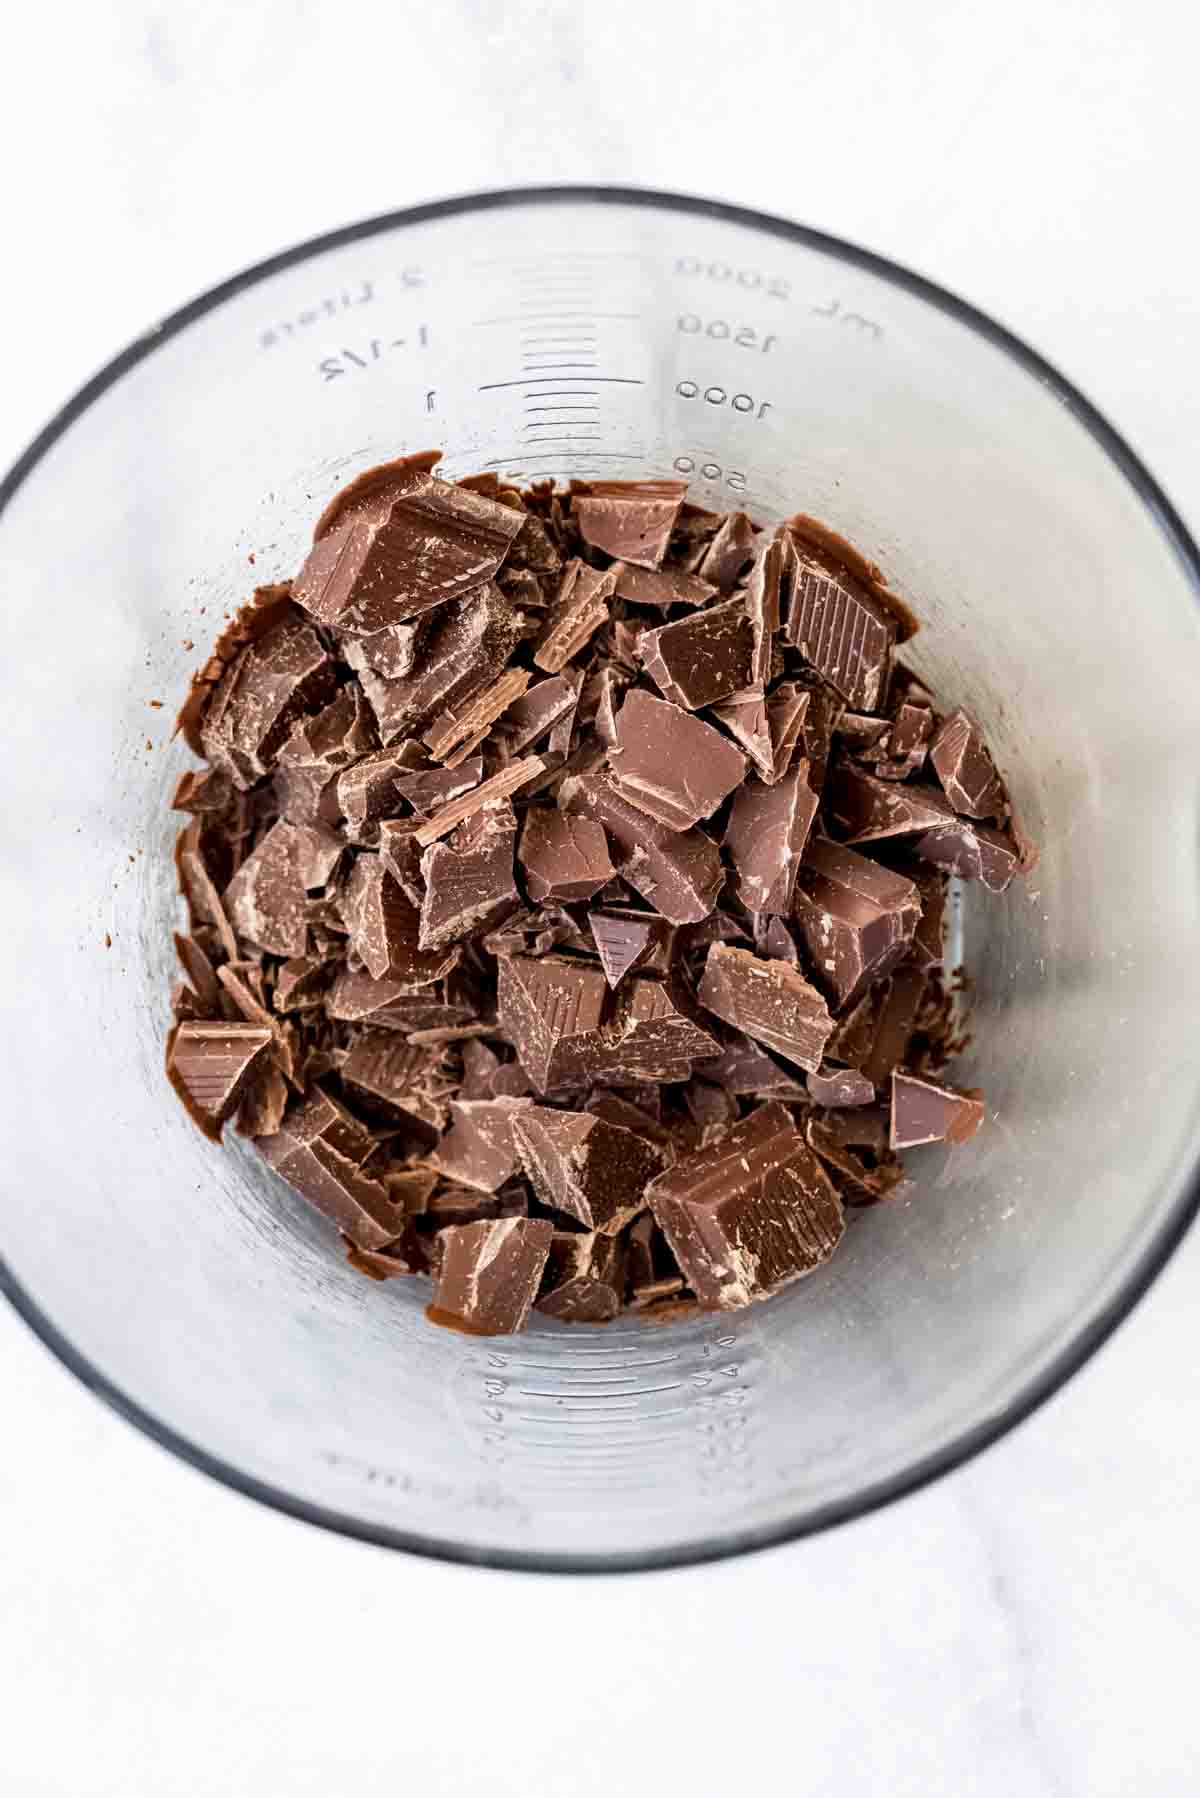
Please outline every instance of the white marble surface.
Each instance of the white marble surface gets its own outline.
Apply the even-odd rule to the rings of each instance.
[[[0,1791],[10,1798],[326,1798],[328,1794],[646,1794],[683,1788],[899,1798],[1194,1798],[1200,1779],[1194,1689],[1200,1626],[1200,1372],[1195,1348],[1200,1242],[1194,1233],[1141,1308],[1069,1389],[985,1458],[915,1499],[828,1537],[720,1567],[613,1582],[539,1581],[411,1561],[331,1538],[252,1506],[176,1463],[95,1404],[6,1311],[0,1311]],[[9,52],[0,130],[9,251],[0,297],[6,349],[0,459],[7,462],[74,386],[143,325],[244,263],[350,217],[472,187],[552,179],[635,181],[755,203],[861,240],[948,283],[1005,320],[1071,373],[1142,450],[1195,527],[1200,521],[1194,93],[1200,29],[1165,0],[1012,0],[1004,8],[939,0],[860,0],[819,10],[766,3],[707,8],[617,0],[596,9],[547,0],[385,6],[119,2],[24,10]]]

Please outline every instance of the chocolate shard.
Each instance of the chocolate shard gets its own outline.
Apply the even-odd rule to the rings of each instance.
[[[929,759],[948,799],[956,812],[977,819],[999,818],[1002,814],[1005,802],[1004,788],[978,726],[961,707],[942,722],[929,747]]]
[[[285,957],[304,955],[307,945],[306,889],[304,884],[305,846],[298,828],[282,819],[273,825],[233,876],[224,894],[224,907],[237,933],[268,952]]]
[[[522,1111],[512,1126],[522,1164],[538,1198],[548,1207],[572,1217],[586,1229],[615,1235],[645,1207],[645,1185],[663,1169],[663,1157],[657,1149],[634,1133],[593,1113],[554,1109],[533,1105]]]
[[[1021,867],[1022,852],[1010,836],[1003,832],[961,817],[929,829],[914,842],[913,849],[918,856],[941,867],[963,879],[980,881],[988,890],[999,893],[1005,891]]]
[[[364,1028],[355,1036],[340,1075],[349,1095],[364,1113],[403,1128],[409,1148],[418,1154],[434,1147],[446,1125],[448,1113],[443,1095],[447,1084],[440,1076],[441,1061],[437,1051],[411,1044],[392,1030]]]
[[[233,1114],[253,1077],[267,1064],[273,1041],[271,1030],[250,1024],[183,1020],[172,1030],[167,1042],[166,1069],[169,1079],[194,1122],[214,1141],[220,1141],[222,1123]]]
[[[453,831],[447,841],[431,843],[420,858],[424,890],[420,912],[419,947],[424,951],[435,951],[496,926],[520,907],[521,902],[514,875],[516,819],[510,802],[503,799],[474,813]]]
[[[220,1014],[220,986],[213,964],[203,948],[194,938],[175,931],[174,942],[178,960],[197,1002],[199,1015],[217,1019]]]
[[[760,691],[752,689],[711,708],[712,715],[720,722],[749,757],[760,777],[769,784],[776,779],[776,754],[772,738],[766,699]]]
[[[610,664],[589,677],[580,701],[580,713],[585,721],[591,720],[594,736],[607,746],[616,741],[616,712],[628,681]]]
[[[665,918],[678,925],[700,921],[714,909],[726,877],[717,846],[701,830],[676,831],[654,820],[623,796],[607,771],[597,770],[564,780],[559,797],[564,810],[599,820],[615,850],[614,859],[619,875]]]
[[[423,768],[398,774],[394,782],[396,793],[422,817],[428,817],[443,806],[479,785],[483,778],[482,756],[476,755],[452,768],[443,767]]]
[[[179,778],[171,800],[171,808],[196,815],[222,812],[228,809],[233,795],[233,787],[228,775],[217,767],[186,770]]]
[[[819,838],[810,844],[799,873],[799,888],[795,896],[794,917],[806,943],[817,978],[839,1008],[854,1004],[872,982],[893,969],[906,955],[921,916],[920,895],[913,882],[842,845]]]
[[[699,572],[704,579],[715,583],[722,592],[729,592],[754,555],[755,527],[745,512],[734,512],[724,517],[709,544],[699,566]]]
[[[679,707],[637,688],[629,692],[616,719],[616,738],[609,751],[612,779],[619,795],[673,831],[683,832],[711,814],[745,777],[746,759],[718,730]]]
[[[533,806],[525,814],[518,855],[525,872],[525,883],[530,899],[539,906],[548,900],[582,901],[591,898],[612,880],[614,872],[604,831],[597,821],[564,813],[553,807]]]
[[[474,1223],[440,1231],[438,1240],[441,1245],[434,1298],[426,1313],[431,1321],[472,1335],[512,1335],[523,1329],[540,1283],[554,1232],[549,1220],[512,1217]]]
[[[531,1100],[506,1098],[488,1101],[451,1100],[451,1125],[431,1160],[443,1177],[476,1191],[495,1193],[520,1169],[522,1161],[515,1134],[517,1124],[531,1106]]]
[[[512,763],[461,797],[440,808],[414,832],[415,841],[424,848],[485,808],[496,804],[532,781],[547,769],[544,757],[530,756]]]
[[[720,1045],[693,1018],[682,992],[670,984],[643,977],[622,985],[610,1014],[606,1004],[607,984],[600,969],[550,954],[539,959],[515,956],[500,961],[498,981],[499,1021],[535,1088],[544,1094],[592,1081],[615,1085],[643,1080],[666,1081],[688,1079],[695,1060],[711,1058]]]
[[[192,675],[187,695],[176,720],[175,732],[182,732],[189,748],[197,755],[205,754],[201,733],[212,698],[226,671],[237,659],[244,648],[270,633],[283,618],[294,615],[291,599],[291,582],[261,586],[222,629],[206,662]]]
[[[481,740],[493,724],[528,687],[531,677],[526,669],[508,669],[491,685],[456,708],[440,713],[425,730],[424,740],[434,758],[447,762],[460,750]]]
[[[699,607],[705,606],[719,591],[713,582],[675,569],[647,570],[618,561],[611,571],[616,577],[616,598],[665,609],[677,604]]]
[[[825,1000],[788,962],[761,959],[750,952],[716,942],[709,950],[699,989],[700,1003],[728,1023],[811,1073],[818,1069],[833,1025]]]
[[[558,1232],[553,1235],[536,1308],[542,1313],[563,1322],[605,1323],[613,1319],[621,1308],[624,1296],[626,1255],[624,1244],[616,1237],[593,1232]]]
[[[656,570],[662,563],[686,493],[686,483],[667,481],[596,481],[574,491],[572,513],[584,541],[621,561]]]
[[[890,613],[854,575],[788,531],[781,539],[790,588],[790,601],[785,629],[786,639],[853,709],[869,713],[877,708],[885,692],[897,635],[896,623]]]
[[[327,536],[350,517],[380,506],[408,491],[433,469],[442,458],[440,451],[433,450],[413,453],[375,465],[356,476],[334,494],[317,519],[313,532],[314,543]]]
[[[408,1217],[423,1215],[438,1182],[437,1171],[419,1161],[388,1169],[381,1178],[394,1208]]]
[[[405,623],[400,623],[349,641],[346,648],[353,650],[355,664],[386,680],[394,680],[411,674],[416,664],[418,649],[426,632],[429,620],[427,615]]]
[[[598,629],[608,621],[609,602],[615,589],[617,575],[611,570],[601,573],[575,557],[564,567],[557,596],[548,610],[534,649],[535,666],[549,673],[557,673],[587,644]]]
[[[350,832],[361,833],[366,825],[394,815],[401,808],[396,783],[407,767],[405,751],[402,747],[377,750],[362,757],[339,774],[336,785],[338,808]]]
[[[336,781],[340,772],[373,750],[377,741],[359,684],[349,681],[326,708],[296,725],[278,753],[274,781],[275,796],[283,817],[297,823],[335,823],[340,815]]]
[[[917,834],[955,823],[955,815],[948,801],[933,787],[902,784],[875,776],[844,760],[832,771],[825,790],[830,820],[853,843]]]
[[[508,758],[515,757],[523,750],[541,741],[560,721],[573,715],[578,702],[583,677],[576,670],[551,676],[530,687],[508,706],[493,733],[493,740],[501,744]]]
[[[424,883],[421,867],[422,848],[416,837],[419,819],[384,819],[378,823],[378,855],[385,868],[391,873],[410,902],[419,909],[424,897]]]
[[[752,686],[755,681],[755,626],[742,598],[736,598],[641,634],[637,653],[646,673],[668,701],[687,710],[697,710]]]
[[[927,971],[940,967],[945,956],[944,920],[948,889],[947,877],[934,867],[906,867],[905,872],[917,888],[922,910],[913,941],[913,958],[920,967]]]
[[[378,855],[363,853],[356,858],[340,904],[353,951],[361,958],[373,980],[401,981],[409,992],[442,979],[457,960],[457,950],[424,952],[419,945],[420,917]]]
[[[252,1139],[277,1133],[281,1127],[289,1103],[290,1091],[287,1081],[277,1065],[268,1061],[248,1082],[236,1112],[235,1127],[239,1133]]]
[[[782,1105],[768,1103],[725,1132],[719,1140],[683,1158],[649,1185],[647,1199],[689,1285],[706,1309],[730,1310],[769,1296],[815,1268],[833,1253],[845,1228],[841,1204],[834,1187]]]
[[[308,1201],[363,1250],[380,1250],[395,1240],[403,1224],[382,1183],[363,1171],[363,1164],[374,1145],[369,1133],[328,1095],[321,1093],[289,1112],[279,1133],[258,1139],[258,1145],[266,1161]]]
[[[928,985],[928,974],[915,962],[906,962],[893,975],[876,986],[841,1021],[828,1049],[829,1058],[858,1067],[875,1086],[883,1086],[893,1069],[905,1060]]]
[[[625,975],[651,966],[664,972],[669,965],[675,932],[669,922],[657,915],[624,908],[609,907],[588,912],[588,923],[607,983],[614,991]]]
[[[735,870],[739,899],[753,913],[787,914],[791,909],[799,870],[818,805],[817,795],[808,787],[808,763],[802,760],[778,783],[768,786],[756,780],[747,781],[735,795],[723,841]]]
[[[703,1080],[720,1085],[735,1096],[752,1096],[800,1103],[805,1098],[805,1089],[793,1075],[787,1072],[749,1037],[740,1032],[733,1032],[720,1057],[696,1063],[696,1075]]]
[[[851,1108],[874,1104],[877,1093],[873,1083],[857,1069],[824,1067],[807,1076],[807,1090],[816,1105],[830,1109]]]
[[[474,1017],[473,1008],[444,999],[438,990],[424,989],[414,990],[411,981],[390,977],[376,980],[366,971],[342,969],[336,976],[326,1004],[329,1017],[340,1022],[373,1024],[406,1032],[471,1023]]]
[[[891,1075],[891,1107],[889,1145],[893,1151],[941,1141],[964,1143],[974,1136],[983,1121],[984,1109],[982,1094],[977,1091],[958,1091],[938,1084],[929,1079],[896,1069]]]
[[[334,664],[313,628],[291,607],[268,632],[249,645],[225,671],[210,698],[200,735],[203,751],[214,767],[224,772],[237,788],[246,790],[272,771],[277,754],[299,716],[324,706],[334,695],[336,681]]]
[[[348,1263],[357,1271],[378,1282],[400,1276],[410,1276],[427,1271],[420,1242],[411,1231],[380,1250],[361,1249],[347,1234],[341,1233]]]
[[[353,639],[343,643],[343,653],[359,674],[361,687],[374,715],[384,746],[420,728],[440,710],[453,710],[490,685],[504,667],[526,629],[526,617],[494,583],[489,583],[444,606],[434,619],[418,665],[410,675],[397,679],[385,679],[372,672],[355,652]]]
[[[299,880],[306,892],[316,892],[329,886],[346,852],[346,843],[336,832],[323,823],[294,824],[293,848]]]
[[[923,767],[934,731],[934,713],[929,706],[901,703],[896,707],[887,739],[887,758],[877,763],[877,772],[888,779],[908,779]]]
[[[348,511],[316,541],[293,586],[294,601],[323,626],[363,637],[416,616],[483,585],[493,577],[522,524],[521,513],[416,470],[410,479],[383,489]]]
[[[333,976],[334,966],[332,960],[304,955],[289,959],[278,969],[271,1002],[277,1014],[309,1009],[323,1004],[326,990]]]
[[[805,1134],[809,1144],[834,1179],[845,1204],[859,1207],[898,1197],[907,1189],[902,1162],[887,1148],[887,1113],[880,1107],[861,1108],[815,1113],[806,1122]]]
[[[751,667],[751,683],[764,689],[771,679],[774,643],[780,624],[781,586],[783,552],[779,539],[772,539],[765,543],[755,558],[747,581],[745,603],[753,634],[753,653]]]

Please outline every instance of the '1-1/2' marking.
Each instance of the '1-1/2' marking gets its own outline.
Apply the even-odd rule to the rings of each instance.
[[[355,368],[362,369],[379,360],[390,350],[407,347],[408,339],[383,340],[373,337],[364,350],[352,350],[344,347],[335,355],[328,356],[319,362],[318,371],[326,383],[349,373]],[[428,348],[428,329],[424,324],[417,329],[416,339],[417,347]]]

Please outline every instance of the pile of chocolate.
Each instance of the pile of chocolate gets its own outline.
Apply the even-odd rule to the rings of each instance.
[[[836,1249],[846,1213],[904,1190],[899,1148],[973,1135],[983,1102],[940,1079],[955,1048],[952,983],[943,976],[943,907],[950,873],[999,891],[1035,860],[979,731],[962,710],[946,716],[894,653],[916,625],[871,564],[802,515],[767,535],[742,511],[722,516],[687,503],[681,482],[596,482],[518,491],[490,475],[452,483],[435,476],[433,452],[378,467],[340,492],[317,523],[313,548],[293,582],[261,589],[225,630],[191,687],[179,724],[205,766],[182,777],[173,804],[190,815],[176,849],[190,932],[175,938],[186,982],[175,991],[167,1073],[194,1118],[214,1138],[231,1116],[274,1168],[342,1231],[351,1263],[374,1278],[431,1274],[434,1320],[482,1335],[520,1330],[532,1306],[556,1318],[602,1323],[628,1307],[654,1315],[747,1305],[811,1271]]]

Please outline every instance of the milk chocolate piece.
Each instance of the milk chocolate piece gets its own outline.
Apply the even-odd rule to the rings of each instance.
[[[978,727],[961,707],[943,721],[930,744],[929,758],[948,799],[956,812],[977,819],[1001,817],[1004,804],[1004,789]]]
[[[374,979],[368,972],[344,969],[336,976],[326,1004],[327,1014],[334,1020],[357,1023],[365,1022],[406,1032],[422,1029],[469,1023],[474,1016],[470,1007],[444,1000],[436,989],[414,990],[412,981],[401,978]]]
[[[516,819],[509,801],[502,800],[474,813],[454,830],[446,841],[432,843],[420,857],[424,891],[421,907],[419,946],[424,951],[434,951],[494,926],[519,908],[521,902],[514,875],[514,852],[516,841]]]
[[[208,767],[198,770],[187,770],[180,776],[171,800],[171,808],[193,814],[220,813],[227,809],[232,798],[233,787],[228,775],[219,768]]]
[[[897,635],[896,624],[888,610],[852,575],[788,532],[782,540],[790,588],[790,600],[785,629],[787,639],[805,659],[855,710],[870,712],[877,708],[885,692]]]
[[[299,716],[317,710],[332,698],[336,687],[334,665],[313,628],[291,607],[267,633],[249,645],[225,671],[211,696],[201,731],[202,748],[212,765],[225,773],[239,789],[247,789],[272,770],[278,752]]]
[[[813,1114],[807,1122],[805,1132],[809,1144],[827,1170],[831,1172],[845,1204],[857,1206],[872,1205],[890,1197],[899,1197],[905,1188],[903,1165],[887,1148],[887,1114],[877,1107],[854,1109]],[[852,1125],[862,1120],[865,1127],[858,1129],[844,1127],[849,1119]],[[854,1145],[865,1144],[865,1152]]]
[[[717,1059],[696,1063],[696,1075],[704,1080],[719,1084],[732,1094],[793,1101],[804,1100],[805,1088],[747,1036],[739,1032],[731,1032],[731,1039]]]
[[[283,618],[296,615],[291,603],[291,582],[261,586],[221,630],[206,663],[192,675],[187,695],[176,720],[175,730],[183,734],[189,748],[199,757],[205,753],[201,732],[212,698],[226,671],[238,658],[242,650],[272,631]]]
[[[284,962],[277,972],[271,1003],[278,1013],[309,1009],[323,1004],[326,990],[333,975],[333,964],[327,959],[310,956],[299,956]]]
[[[538,1310],[563,1322],[606,1323],[621,1309],[624,1295],[626,1257],[623,1243],[614,1236],[590,1232],[555,1232],[542,1278],[542,1294],[535,1303]]]
[[[863,1073],[878,1086],[883,1086],[892,1071],[906,1058],[928,984],[928,976],[919,966],[906,964],[897,969],[881,990],[875,1011],[870,1046],[859,1064]]]
[[[340,1075],[352,1098],[365,1112],[404,1127],[414,1151],[433,1149],[446,1125],[448,1111],[442,1096],[446,1083],[438,1077],[439,1059],[436,1051],[412,1045],[392,1030],[364,1028],[356,1035]]]
[[[751,666],[751,682],[764,688],[771,678],[774,640],[780,625],[782,546],[776,538],[766,542],[756,556],[747,581],[745,604],[752,627],[754,648]]]
[[[853,1108],[873,1104],[876,1097],[875,1087],[867,1077],[856,1069],[824,1068],[807,1076],[807,1086],[810,1096],[817,1105],[828,1108]]]
[[[651,966],[665,970],[669,962],[675,930],[666,920],[653,914],[611,907],[588,912],[588,923],[608,985],[615,990],[627,973]]]
[[[820,994],[787,962],[761,959],[747,951],[719,943],[710,947],[699,989],[700,1003],[716,1015],[810,1073],[817,1070],[833,1026],[826,1004]]]
[[[341,771],[373,750],[376,740],[363,695],[357,683],[350,682],[340,689],[336,698],[321,711],[297,724],[278,753],[274,781],[274,792],[282,815],[295,823],[320,822],[335,824],[340,813],[336,780]]]
[[[652,570],[661,567],[686,491],[686,482],[648,481],[589,482],[585,490],[577,490],[573,497],[573,515],[584,541],[621,561]]]
[[[1006,889],[1020,867],[1022,852],[1009,836],[988,826],[976,824],[963,817],[938,825],[918,838],[913,846],[917,855],[967,880],[979,880],[988,890],[999,893]]]
[[[318,517],[313,530],[314,543],[329,535],[336,527],[352,517],[387,504],[420,483],[442,458],[441,451],[432,450],[413,453],[381,463],[361,472],[334,494]]]
[[[422,849],[416,838],[420,819],[383,819],[378,824],[378,855],[384,866],[394,877],[410,903],[419,908],[424,897],[424,881],[421,869]]]
[[[395,781],[406,766],[403,750],[394,748],[375,751],[361,758],[337,776],[336,790],[339,812],[345,817],[348,829],[357,834],[369,823],[395,814],[400,807]]]
[[[932,787],[902,784],[873,775],[847,761],[832,770],[825,791],[830,819],[849,843],[918,834],[955,821],[953,810],[942,794]]]
[[[732,512],[721,521],[699,565],[699,572],[703,578],[716,584],[722,592],[728,592],[751,560],[754,552],[755,528],[745,512]]]
[[[931,867],[923,868],[919,867],[906,867],[906,873],[916,886],[922,907],[921,914],[913,939],[913,959],[924,970],[931,971],[942,964],[944,953],[944,914],[948,894],[946,877],[939,871]]]
[[[457,752],[467,753],[470,747],[482,740],[492,725],[528,687],[531,677],[527,670],[509,669],[487,688],[472,697],[455,710],[440,713],[426,729],[424,739],[432,755],[443,762],[451,762]]]
[[[360,1248],[377,1251],[394,1241],[402,1224],[383,1184],[364,1172],[362,1164],[373,1145],[371,1137],[340,1107],[323,1092],[289,1112],[279,1133],[258,1139],[258,1147],[270,1165]]]
[[[463,796],[442,807],[414,831],[415,841],[424,848],[488,806],[496,804],[529,783],[545,770],[547,764],[543,757],[530,756],[510,764]]]
[[[802,759],[782,781],[770,786],[749,779],[735,795],[723,841],[736,873],[740,900],[751,912],[785,914],[790,912],[801,861],[819,802],[808,784],[808,763]]]
[[[833,1186],[783,1106],[769,1103],[726,1132],[719,1140],[682,1159],[650,1184],[646,1197],[690,1287],[706,1309],[730,1310],[772,1295],[831,1256],[844,1229],[841,1203]]]
[[[423,1215],[438,1181],[437,1172],[419,1161],[405,1166],[389,1168],[381,1177],[394,1209],[408,1217]]]
[[[550,1208],[573,1217],[587,1229],[615,1235],[644,1208],[646,1184],[664,1167],[661,1153],[633,1133],[593,1113],[554,1109],[530,1105],[514,1119],[513,1131],[521,1161],[539,1199]]]
[[[552,807],[532,806],[525,814],[518,855],[525,872],[525,883],[530,899],[537,905],[549,900],[579,901],[589,899],[610,882],[614,874],[604,830],[596,820],[564,813]]]
[[[587,644],[598,629],[608,621],[610,599],[615,589],[616,577],[612,570],[602,573],[576,558],[564,567],[557,595],[548,610],[534,649],[534,665],[550,673],[557,673]]]
[[[889,1144],[895,1150],[936,1142],[964,1143],[974,1136],[983,1121],[984,1109],[982,1095],[976,1091],[957,1091],[916,1075],[896,1070],[891,1077],[891,1114]]]
[[[581,699],[581,712],[585,719],[591,718],[593,733],[603,744],[611,746],[616,740],[616,713],[622,696],[629,682],[611,666],[607,666],[589,678]]]
[[[303,875],[304,844],[297,827],[283,820],[274,824],[234,875],[224,893],[224,906],[237,933],[268,952],[286,957],[303,955],[307,947],[306,893]]]
[[[531,1107],[529,1099],[505,1099],[490,1101],[450,1101],[451,1126],[431,1160],[443,1176],[473,1190],[491,1193],[498,1191],[521,1167],[521,1156],[515,1134],[516,1124]]]
[[[397,794],[424,817],[428,817],[443,806],[479,785],[483,778],[482,756],[476,755],[452,768],[438,767],[407,771],[396,776],[394,783]]]
[[[771,784],[775,779],[776,755],[772,738],[766,698],[759,690],[752,689],[711,708],[712,716],[721,722],[741,748],[746,751],[761,779]]]
[[[521,527],[522,515],[508,508],[422,472],[350,509],[316,541],[293,586],[293,600],[324,626],[361,636],[392,626],[476,588],[492,578]]]
[[[921,915],[919,893],[911,881],[839,844],[819,838],[810,844],[799,874],[794,916],[805,940],[819,983],[831,994],[837,1008],[855,1003],[872,981],[889,972],[906,954]]]
[[[677,604],[698,607],[705,606],[718,592],[716,585],[695,575],[673,568],[650,571],[619,562],[613,565],[612,571],[616,577],[616,597],[634,603],[652,606],[664,611]]]
[[[687,710],[697,710],[751,686],[756,681],[755,626],[742,598],[736,598],[641,634],[637,652],[647,675],[653,680],[665,699]]]
[[[343,1233],[342,1240],[346,1250],[346,1259],[355,1270],[378,1282],[399,1276],[408,1276],[427,1271],[413,1236],[402,1237],[380,1250],[361,1249],[350,1237]]]
[[[305,823],[292,826],[293,852],[300,881],[306,892],[313,892],[326,888],[334,877],[346,851],[346,843],[334,830],[321,823]]]
[[[197,1000],[200,1015],[214,1018],[220,1015],[220,986],[212,963],[202,946],[193,937],[174,932],[174,940],[177,956],[189,985]]]
[[[246,1023],[183,1021],[173,1029],[167,1043],[166,1068],[169,1079],[193,1119],[211,1140],[220,1141],[222,1124],[237,1108],[243,1094],[256,1073],[266,1065],[273,1040],[271,1030]]]
[[[351,639],[347,645],[348,650],[353,649],[353,665],[367,670],[386,680],[394,680],[411,674],[416,664],[418,647],[426,631],[429,620],[427,616],[404,623],[395,624],[362,637]]]
[[[508,706],[493,734],[502,744],[510,757],[541,741],[561,719],[572,715],[578,702],[583,676],[575,670],[546,677],[530,687]]]
[[[281,1127],[289,1103],[290,1091],[287,1081],[277,1065],[268,1062],[249,1078],[236,1113],[235,1127],[239,1133],[252,1139],[277,1133]]]
[[[474,1223],[441,1231],[438,1239],[441,1247],[434,1298],[426,1313],[433,1322],[474,1335],[509,1335],[523,1329],[541,1279],[554,1231],[550,1221],[515,1217]]]
[[[923,767],[934,728],[934,714],[929,706],[901,703],[895,711],[887,739],[887,758],[877,764],[877,772],[889,779],[907,779]]]
[[[443,947],[427,952],[420,948],[420,917],[378,855],[363,853],[356,858],[342,899],[342,913],[350,934],[350,946],[361,959],[374,980],[402,981],[410,991],[430,984],[442,978],[454,964],[457,952]]]
[[[500,961],[497,995],[500,1021],[524,1069],[539,1092],[551,1092],[589,1081],[619,1084],[642,1080],[667,1081],[688,1079],[695,1060],[712,1057],[719,1045],[694,1019],[679,989],[645,976],[624,983],[607,1005],[607,983],[600,969],[552,955],[538,959],[516,956]]]
[[[559,800],[565,810],[597,819],[603,826],[616,852],[614,858],[619,875],[662,915],[675,925],[696,922],[707,916],[717,902],[725,877],[718,848],[701,830],[676,831],[652,819],[621,794],[609,772],[600,770],[564,781]]]
[[[433,621],[418,665],[411,675],[389,681],[373,673],[355,653],[352,639],[343,645],[343,653],[359,673],[361,687],[375,717],[382,743],[387,745],[421,727],[439,711],[458,707],[492,683],[521,639],[527,620],[495,583],[489,583],[444,606]]]
[[[637,688],[628,693],[616,721],[616,740],[608,752],[613,780],[619,795],[674,831],[685,831],[712,813],[745,776],[745,757],[714,728],[680,708]]]

